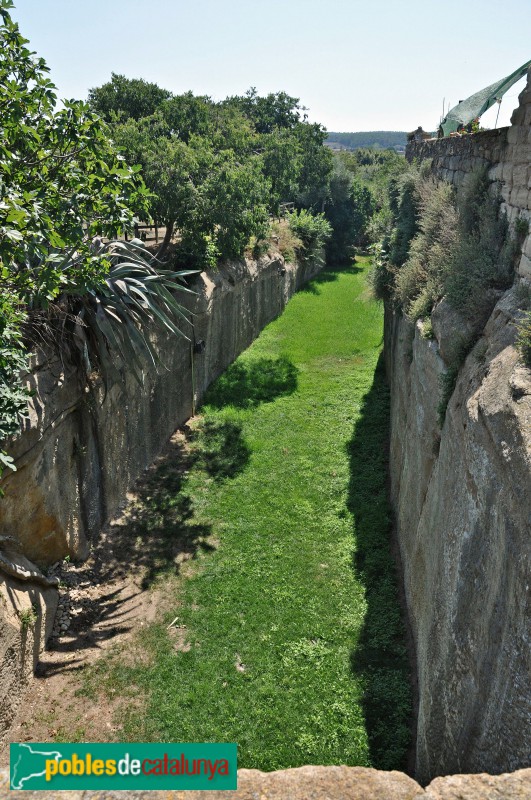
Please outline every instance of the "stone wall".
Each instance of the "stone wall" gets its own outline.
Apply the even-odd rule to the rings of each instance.
[[[509,220],[513,223],[518,217],[531,221],[531,73],[530,69],[527,85],[519,97],[519,105],[512,115],[510,127],[473,134],[465,134],[439,139],[408,143],[405,156],[409,161],[431,159],[433,172],[440,178],[458,186],[474,168],[485,166],[489,169],[490,177],[498,183]],[[524,243],[519,268],[519,275],[531,280],[531,235],[528,235]]]
[[[432,312],[433,340],[422,337],[422,323],[412,324],[397,312],[386,309],[385,351],[391,390],[391,438],[390,461],[391,495],[403,568],[405,594],[415,646],[419,689],[418,729],[416,747],[416,777],[422,782],[451,772],[503,772],[531,765],[531,608],[531,371],[521,364],[514,345],[520,309],[522,285],[531,275],[529,270],[530,240],[527,236],[515,286],[499,296],[496,305],[460,371],[441,429],[436,413],[441,391],[439,379],[448,366],[450,347],[456,332],[466,332],[470,323],[442,301]],[[510,217],[530,218],[531,162],[531,88],[529,80],[509,129],[410,145],[407,157],[432,158],[432,170],[440,177],[459,184],[473,167],[485,162],[498,182]]]
[[[24,684],[33,669],[47,635],[51,632],[57,605],[57,591],[40,570],[63,558],[84,559],[100,530],[124,502],[127,490],[156,456],[177,426],[192,415],[193,399],[197,406],[209,384],[252,342],[266,324],[280,314],[294,291],[319,270],[316,264],[287,265],[279,254],[252,261],[229,264],[218,272],[202,273],[191,286],[198,295],[183,297],[193,315],[195,338],[204,342],[204,352],[195,354],[193,388],[191,343],[171,335],[153,334],[163,367],[146,369],[145,386],[140,386],[126,366],[121,377],[105,389],[96,374],[91,385],[70,365],[64,363],[56,352],[39,352],[33,359],[26,383],[34,394],[30,403],[30,416],[21,435],[7,446],[17,465],[17,473],[7,472],[1,484],[5,494],[0,506],[0,736],[9,725]]]

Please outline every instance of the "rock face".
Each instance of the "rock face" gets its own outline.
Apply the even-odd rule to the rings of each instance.
[[[19,468],[1,481],[6,496],[0,501],[0,659],[0,736],[7,729],[18,703],[22,687],[32,671],[47,637],[51,632],[57,604],[57,591],[40,570],[67,556],[81,560],[87,555],[90,541],[118,509],[132,483],[153,460],[177,426],[192,415],[193,404],[199,402],[209,384],[251,343],[263,327],[280,313],[295,290],[318,271],[318,264],[291,265],[275,254],[256,262],[233,263],[218,272],[204,273],[192,284],[197,296],[187,295],[187,306],[193,314],[195,342],[204,342],[195,355],[186,340],[154,333],[163,368],[148,370],[143,388],[126,366],[120,380],[105,389],[97,377],[90,389],[72,366],[65,365],[56,354],[39,352],[35,358],[26,382],[34,394],[30,404],[30,417],[21,436],[7,447]]]
[[[448,350],[447,343],[422,339],[420,322],[416,327],[395,312],[387,312],[385,347],[391,390],[391,493],[404,572],[405,595],[416,648],[419,688],[419,703],[416,775],[421,782],[449,772],[508,771],[529,765],[531,733],[530,563],[531,547],[531,372],[519,364],[514,344],[518,311],[517,288],[506,292],[495,307],[481,337],[463,365],[441,429],[437,417],[439,378],[446,366],[440,354]],[[439,309],[435,333],[453,331],[451,322],[444,324],[444,310]]]
[[[515,287],[501,297],[491,296],[492,315],[474,328],[443,300],[431,315],[435,342],[422,339],[421,331],[393,312],[386,313],[386,355],[392,395],[391,488],[404,573],[405,594],[416,650],[419,685],[417,775],[422,781],[455,771],[505,771],[527,766],[531,763],[531,628],[529,610],[531,579],[531,371],[520,365],[514,345],[520,293],[528,293],[531,276],[531,234],[524,238]],[[475,167],[485,166],[498,186],[508,218],[523,233],[531,218],[531,70],[508,129],[408,144],[406,158],[431,159],[432,173],[458,186]],[[461,369],[442,429],[438,426],[436,409],[440,392],[439,379],[450,359],[456,336],[482,335]]]
[[[424,790],[418,783],[400,772],[385,772],[367,768],[307,766],[293,769],[270,773],[244,769],[238,771],[238,789],[234,791],[152,791],[124,792],[72,791],[60,792],[63,800],[99,800],[122,797],[133,797],[137,800],[262,800],[527,800],[531,795],[531,770],[522,770],[513,774],[494,777],[487,775],[459,775],[437,779]],[[9,791],[8,773],[0,770],[0,790],[14,800],[55,800],[57,793],[53,791]]]

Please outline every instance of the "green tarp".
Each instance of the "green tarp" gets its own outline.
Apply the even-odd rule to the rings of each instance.
[[[440,127],[443,136],[447,136],[451,133],[467,125],[480,116],[505,94],[517,81],[524,77],[531,64],[531,59],[509,76],[487,87],[466,99],[450,110],[447,115],[442,121]]]

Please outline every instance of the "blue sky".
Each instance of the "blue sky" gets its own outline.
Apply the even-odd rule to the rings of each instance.
[[[269,0],[262,2],[247,0],[36,0],[16,0],[12,14],[35,51],[46,59],[61,97],[86,98],[88,89],[109,80],[111,71],[152,81],[176,93],[190,90],[220,99],[255,86],[260,93],[285,90],[308,106],[310,119],[321,122],[330,130],[411,130],[422,124],[426,130],[435,129],[441,115],[444,97],[451,105],[509,73],[531,58],[531,0],[364,0]],[[502,103],[499,124],[507,124],[523,84],[516,85]],[[494,127],[495,108],[484,117],[484,123]]]

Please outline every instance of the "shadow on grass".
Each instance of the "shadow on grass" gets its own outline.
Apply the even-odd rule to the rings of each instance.
[[[209,542],[211,527],[195,520],[193,504],[187,489],[187,477],[190,470],[199,468],[212,480],[221,481],[232,478],[245,468],[250,456],[250,450],[243,438],[241,424],[224,420],[202,420],[194,429],[174,435],[165,452],[135,487],[135,498],[120,519],[110,526],[108,537],[97,546],[92,560],[75,567],[76,577],[75,585],[99,585],[112,587],[98,595],[97,600],[79,601],[82,605],[69,630],[68,638],[54,641],[50,649],[65,656],[64,660],[40,661],[36,670],[37,677],[80,670],[86,666],[81,654],[83,650],[102,647],[105,641],[128,632],[136,623],[133,604],[141,604],[140,595],[160,577],[179,574],[182,563],[196,556],[199,551],[211,551],[216,548]],[[129,573],[139,577],[137,590],[123,594],[122,590],[129,582]],[[72,660],[72,653],[78,653],[79,657]]]
[[[237,361],[230,365],[227,369],[207,392],[205,398],[204,403],[218,409],[228,405],[238,408],[249,408],[264,402],[269,402],[280,396],[292,394],[297,389],[297,369],[286,356],[281,356],[275,359],[264,357],[253,361],[245,362]]]
[[[193,430],[187,432],[185,441],[172,442],[169,451],[145,481],[139,492],[137,502],[128,510],[126,526],[117,526],[113,533],[115,553],[121,551],[126,563],[133,563],[135,569],[141,568],[143,573],[142,588],[148,588],[158,576],[164,573],[178,573],[181,562],[194,557],[199,550],[207,551],[215,549],[207,541],[211,533],[210,527],[195,521],[192,500],[186,490],[187,473],[194,468],[202,469],[214,480],[219,481],[235,477],[249,462],[250,450],[243,438],[241,424],[226,420],[204,420]]]
[[[387,452],[389,428],[389,394],[381,355],[372,386],[364,398],[361,413],[348,448],[350,462],[349,509],[354,515],[357,548],[354,557],[354,568],[365,587],[367,608],[364,624],[356,647],[351,656],[352,672],[365,678],[364,706],[372,767],[380,769],[406,769],[411,741],[411,727],[412,707],[409,663],[406,646],[406,633],[402,618],[395,561],[392,554],[390,509],[388,501],[386,481],[388,462]]]
[[[318,295],[321,293],[320,286],[322,284],[333,282],[338,280],[340,274],[349,274],[354,275],[363,271],[363,267],[359,266],[355,262],[345,265],[330,265],[321,271],[317,276],[306,283],[298,292]]]
[[[235,476],[244,469],[250,459],[250,450],[242,436],[242,424],[226,420],[204,419],[201,424],[191,435],[191,457],[194,463],[205,471],[209,476],[218,481]]]

